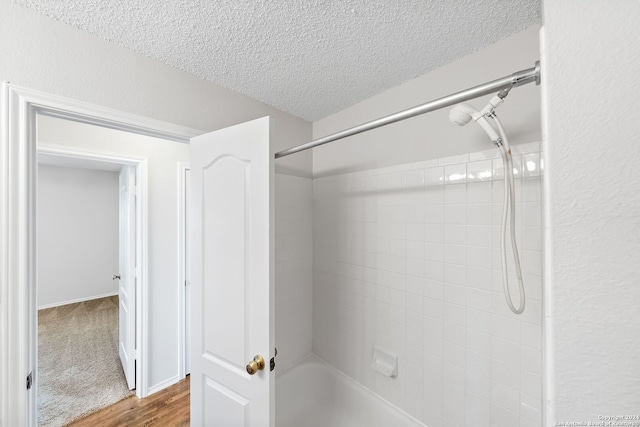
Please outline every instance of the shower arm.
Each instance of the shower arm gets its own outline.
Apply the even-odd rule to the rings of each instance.
[[[540,64],[537,60],[534,67],[516,72],[508,76],[479,85],[396,113],[340,131],[304,144],[275,153],[276,159],[307,150],[322,145],[377,128],[413,117],[429,112],[444,108],[499,91],[532,83],[540,84]]]

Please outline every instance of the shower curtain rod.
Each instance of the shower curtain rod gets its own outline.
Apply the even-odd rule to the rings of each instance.
[[[540,81],[540,64],[537,60],[534,67],[516,72],[508,76],[479,85],[393,114],[343,130],[298,146],[275,153],[276,159],[303,151],[325,144],[374,129],[432,111],[450,106],[472,99],[499,91],[507,88],[520,86],[534,82],[538,85]]]

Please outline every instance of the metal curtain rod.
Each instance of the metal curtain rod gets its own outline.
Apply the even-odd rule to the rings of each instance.
[[[443,97],[366,123],[320,138],[304,144],[281,151],[275,154],[276,159],[310,149],[328,143],[364,132],[419,115],[499,91],[506,88],[520,86],[534,82],[538,85],[540,81],[540,64],[537,60],[534,67],[516,72],[508,76]]]

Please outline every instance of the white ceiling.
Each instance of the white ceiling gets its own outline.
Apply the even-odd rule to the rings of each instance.
[[[540,21],[540,0],[289,0],[12,0],[49,16],[162,62],[263,102],[310,121],[314,121],[480,49]]]

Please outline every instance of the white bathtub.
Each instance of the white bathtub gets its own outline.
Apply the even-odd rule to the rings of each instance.
[[[424,425],[416,421],[372,393],[315,356],[310,356],[276,378],[276,427],[424,427]]]

